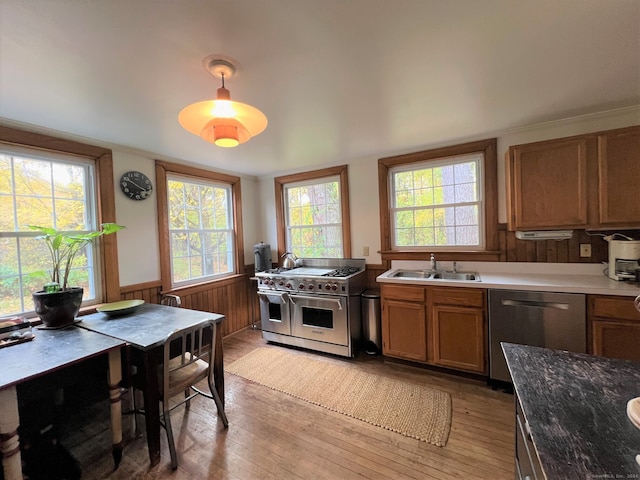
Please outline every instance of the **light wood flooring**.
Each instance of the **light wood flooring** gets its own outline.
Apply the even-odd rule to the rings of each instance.
[[[171,471],[165,434],[162,430],[162,459],[159,465],[149,468],[145,438],[132,438],[126,417],[124,458],[118,470],[113,471],[108,421],[100,415],[109,408],[103,404],[78,413],[63,429],[63,443],[82,465],[84,479],[264,479],[473,479],[510,480],[514,478],[514,433],[513,395],[489,389],[484,382],[398,364],[362,354],[355,361],[324,355],[329,361],[357,363],[358,367],[381,374],[413,380],[451,393],[453,409],[451,431],[446,447],[438,447],[391,432],[306,402],[226,373],[226,411],[230,422],[226,431],[217,417],[214,402],[202,397],[196,398],[187,414],[182,406],[173,415],[174,432],[179,458],[179,468]],[[224,339],[224,363],[230,363],[257,347],[286,348],[265,343],[259,331],[247,329]]]

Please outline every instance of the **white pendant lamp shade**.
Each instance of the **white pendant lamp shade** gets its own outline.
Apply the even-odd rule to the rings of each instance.
[[[235,70],[232,64],[224,60],[213,59],[208,62],[208,69],[213,75],[222,77],[222,87],[218,89],[216,99],[198,102],[190,105],[181,110],[178,117],[179,122],[183,128],[192,133],[201,137],[205,140],[221,147],[234,147],[261,133],[267,127],[267,118],[261,111],[247,104],[230,100],[230,92],[224,86],[225,77],[231,76]]]

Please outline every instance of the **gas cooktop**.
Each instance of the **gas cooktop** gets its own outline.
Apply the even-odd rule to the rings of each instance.
[[[277,275],[288,277],[321,277],[346,278],[365,270],[365,260],[361,259],[301,259],[302,266],[291,269],[277,268],[255,273],[258,277],[268,276]]]
[[[302,259],[303,266],[290,269],[277,268],[255,273],[258,280],[258,289],[263,290],[276,290],[292,292],[300,292],[326,294],[347,294],[354,291],[360,293],[364,286],[365,259]]]

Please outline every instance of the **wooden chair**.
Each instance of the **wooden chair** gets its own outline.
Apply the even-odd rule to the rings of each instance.
[[[137,367],[131,367],[127,377],[129,387],[128,391],[130,400],[130,409],[123,411],[123,415],[132,415],[132,430],[135,438],[141,437],[142,433],[138,424],[136,415],[140,414],[144,414],[144,410],[137,407],[139,403],[134,385],[135,376],[137,373]],[[176,307],[181,307],[181,299],[178,295],[170,294],[163,294],[159,304]],[[126,365],[130,365],[130,361],[127,360]]]
[[[160,303],[162,305],[172,306],[175,307],[180,307],[181,305],[181,299],[179,296],[171,294],[166,294],[162,296]]]
[[[229,426],[222,402],[215,388],[213,367],[215,352],[216,321],[212,320],[194,326],[176,331],[169,335],[165,341],[162,377],[159,382],[162,407],[162,413],[161,424],[166,430],[171,458],[171,465],[174,470],[178,465],[171,423],[170,412],[179,406],[186,403],[186,408],[190,407],[190,400],[197,395],[202,395],[214,401],[216,405],[218,414],[225,428]],[[210,392],[202,390],[195,385],[206,378]],[[184,391],[184,398],[171,406],[169,400]]]

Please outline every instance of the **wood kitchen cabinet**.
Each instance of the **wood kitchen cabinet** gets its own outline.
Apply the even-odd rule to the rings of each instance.
[[[598,160],[599,226],[624,226],[633,225],[637,226],[640,221],[640,202],[633,200],[638,187],[638,178],[640,178],[640,127],[632,127],[603,133],[598,136]]]
[[[634,360],[640,360],[640,314],[633,305],[634,297],[629,297],[588,295],[587,312],[591,338],[590,353],[607,357]]]
[[[640,126],[625,128],[509,147],[506,166],[508,225],[509,230],[560,229],[636,228],[640,222],[640,202],[629,202],[629,193],[637,188],[637,160],[640,156]]]
[[[440,366],[478,373],[487,374],[487,341],[487,325],[485,312],[486,300],[486,291],[482,289],[462,288],[436,288],[430,289],[431,318],[433,345],[433,364]]]
[[[508,207],[508,222],[510,230],[533,230],[551,227],[568,228],[585,228],[588,224],[587,138],[573,138],[548,141],[510,147],[506,168]]]
[[[487,350],[486,293],[484,289],[449,287],[428,287],[394,284],[381,284],[383,355],[459,370],[483,374],[487,374]]]
[[[425,362],[427,358],[426,323],[426,288],[418,286],[395,285],[383,284],[381,289],[382,321],[382,350],[384,355],[415,361]]]

